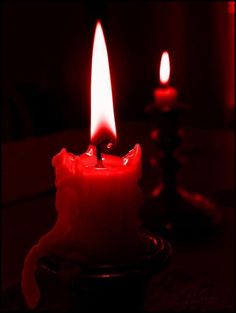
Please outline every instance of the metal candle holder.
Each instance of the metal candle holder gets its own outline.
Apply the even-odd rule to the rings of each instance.
[[[156,186],[148,197],[143,209],[142,218],[145,226],[153,231],[158,231],[166,236],[173,235],[199,235],[200,227],[203,234],[216,226],[220,220],[220,212],[217,205],[202,195],[190,193],[178,185],[177,175],[182,163],[176,152],[183,140],[183,132],[179,125],[179,120],[182,113],[189,108],[188,106],[180,103],[175,103],[170,106],[159,106],[156,104],[149,105],[147,111],[152,111],[158,127],[151,132],[151,139],[161,150],[161,158],[159,162],[161,170],[161,183]]]

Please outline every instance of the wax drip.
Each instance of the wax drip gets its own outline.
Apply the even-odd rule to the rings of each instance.
[[[26,257],[23,268],[22,275],[21,288],[27,304],[30,309],[34,309],[37,305],[40,299],[40,290],[35,277],[36,271],[38,267],[40,258],[54,254],[59,256],[62,255],[66,255],[68,260],[72,260],[78,263],[83,263],[88,261],[88,257],[83,253],[77,249],[75,251],[67,244],[69,240],[69,232],[66,230],[69,228],[62,224],[62,214],[59,214],[56,223],[52,229],[47,233],[41,237],[38,243],[32,247]]]

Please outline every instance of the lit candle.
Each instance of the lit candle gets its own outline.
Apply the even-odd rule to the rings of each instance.
[[[112,94],[108,59],[105,41],[100,22],[98,22],[96,27],[93,50],[92,63],[91,102],[91,144],[84,154],[77,156],[71,153],[67,152],[65,148],[53,158],[52,163],[56,170],[56,205],[58,216],[55,224],[51,231],[40,238],[39,242],[31,249],[25,260],[22,276],[22,290],[29,307],[34,308],[37,304],[40,297],[40,292],[35,279],[35,272],[39,258],[43,256],[53,254],[80,262],[91,264],[102,264],[110,262],[120,262],[129,260],[137,251],[139,218],[138,213],[141,197],[141,192],[137,183],[141,176],[141,148],[138,144],[122,158],[102,153],[102,144],[116,141],[116,130],[113,109]]]
[[[168,52],[164,51],[162,55],[159,72],[160,78],[161,87],[155,88],[153,93],[155,101],[155,106],[159,107],[161,110],[165,111],[169,111],[171,107],[175,104],[178,96],[178,92],[176,88],[169,86],[170,69],[170,65],[169,56]]]

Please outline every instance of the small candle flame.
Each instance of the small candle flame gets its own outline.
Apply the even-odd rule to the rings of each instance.
[[[170,75],[170,66],[169,55],[167,51],[164,51],[162,55],[160,66],[160,82],[164,85],[168,84]]]
[[[108,57],[106,45],[102,27],[99,20],[96,25],[93,48],[92,61],[91,88],[91,126],[90,130],[91,142],[94,144],[99,144],[103,142],[114,142],[116,139],[116,129],[114,115],[112,92]]]

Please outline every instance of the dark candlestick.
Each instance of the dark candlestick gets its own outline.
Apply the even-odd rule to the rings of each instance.
[[[207,199],[203,196],[198,194],[193,194],[185,190],[178,185],[177,173],[181,166],[181,159],[176,155],[183,139],[183,132],[179,125],[179,121],[180,115],[189,107],[179,103],[175,103],[167,108],[163,106],[149,105],[148,110],[155,117],[155,121],[158,125],[156,129],[152,131],[151,138],[161,151],[161,158],[159,162],[161,170],[161,183],[155,186],[148,196],[143,209],[142,215],[143,221],[145,226],[153,231],[157,230],[167,235],[174,232],[179,235],[194,234],[199,233],[200,226],[202,232],[209,230],[219,222],[220,218],[220,214],[218,209],[215,204]]]

